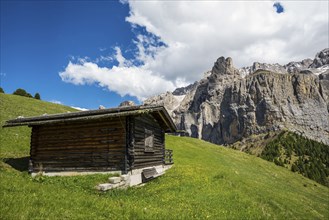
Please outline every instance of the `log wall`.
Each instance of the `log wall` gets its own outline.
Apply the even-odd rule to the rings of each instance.
[[[134,137],[134,160],[132,166],[132,168],[136,169],[151,166],[159,165],[163,164],[164,156],[164,130],[160,127],[159,123],[155,120],[153,116],[145,114],[134,118],[133,139]],[[146,151],[145,144],[145,140],[146,130],[152,131],[154,136],[153,141],[153,150],[147,149]]]
[[[30,151],[33,169],[33,172],[44,171],[93,171],[101,171],[120,170],[124,171],[126,167],[125,163],[126,143],[126,122],[125,117],[109,119],[101,121],[93,121],[65,124],[60,124],[33,126],[31,140],[31,151]]]

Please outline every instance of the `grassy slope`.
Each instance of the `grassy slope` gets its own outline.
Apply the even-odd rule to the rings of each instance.
[[[4,94],[0,93],[0,121],[1,131],[0,136],[1,140],[0,157],[14,157],[25,156],[29,154],[29,149],[26,145],[30,140],[30,128],[24,127],[18,127],[3,129],[1,128],[4,124],[5,120],[13,119],[19,116],[29,117],[30,116],[35,116],[45,114],[65,113],[69,111],[73,112],[78,110],[65,106],[47,102],[42,101],[31,98],[21,97],[22,96]]]
[[[174,150],[175,166],[167,174],[149,183],[144,187],[100,193],[92,188],[98,183],[105,182],[108,176],[104,175],[96,175],[81,177],[42,177],[33,179],[24,171],[19,171],[13,168],[5,162],[7,157],[18,158],[28,155],[29,143],[28,129],[16,128],[1,129],[0,194],[1,199],[0,208],[0,219],[72,219],[188,219],[192,218],[205,219],[257,219],[261,218],[294,219],[329,219],[329,189],[299,175],[254,156],[221,147],[195,139],[166,136],[166,147]],[[1,123],[8,118],[13,118],[19,115],[39,114],[46,112],[42,108],[47,109],[47,113],[68,111],[64,107],[29,99],[0,94],[1,102]]]

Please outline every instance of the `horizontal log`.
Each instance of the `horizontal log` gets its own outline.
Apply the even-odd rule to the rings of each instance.
[[[35,137],[34,139],[31,139],[31,141],[42,142],[56,142],[60,140],[61,141],[66,141],[68,142],[73,140],[84,141],[92,140],[105,139],[125,139],[125,135],[124,133],[106,134],[102,134],[96,133],[98,134],[84,133],[79,133],[81,134],[71,135],[60,135],[56,134],[44,135],[40,134],[39,137]]]
[[[160,155],[164,156],[163,152],[159,151],[155,151],[151,153],[143,151],[135,151],[134,154],[135,157],[144,156],[153,156],[151,155],[156,156],[160,156]]]
[[[123,132],[126,130],[125,127],[121,127],[121,125],[117,124],[118,125],[98,126],[97,125],[86,127],[79,127],[81,126],[75,127],[67,127],[63,126],[55,127],[45,127],[44,129],[34,130],[33,129],[33,133],[40,134],[45,134],[43,135],[50,134],[73,134],[81,132],[100,133],[107,134],[112,133]]]
[[[155,158],[154,157],[150,158],[140,158],[138,157],[134,159],[134,163],[141,163],[145,162],[158,161],[163,161],[164,158],[163,157],[159,157]]]
[[[125,121],[123,118],[120,122],[120,120],[108,120],[89,122],[70,122],[70,124],[61,124],[45,125],[41,125],[35,128],[40,131],[47,130],[54,130],[63,129],[61,130],[70,129],[85,129],[97,127],[97,128],[110,127],[114,127],[121,128],[125,129]]]
[[[58,156],[62,155],[68,157],[69,155],[73,156],[76,155],[80,156],[93,155],[97,156],[98,155],[115,156],[120,156],[120,155],[124,156],[125,154],[125,152],[116,151],[112,151],[106,152],[107,151],[99,152],[85,152],[79,151],[81,152],[39,152],[36,154],[33,152],[34,153],[30,156],[38,156],[42,157],[53,156]]]
[[[110,151],[108,150],[90,151],[81,151],[83,150],[77,151],[43,151],[33,152],[39,155],[125,155],[125,151],[121,149],[119,150],[114,150]]]
[[[113,157],[120,157],[124,158],[125,156],[124,151],[123,153],[113,151],[115,152],[105,152],[101,154],[94,154],[91,152],[66,152],[58,153],[44,152],[36,154],[32,154],[30,155],[34,158],[42,158],[59,157],[67,158],[78,157],[95,157],[93,158],[100,157],[108,158]]]
[[[34,136],[36,137],[31,138],[31,141],[38,141],[38,142],[46,140],[56,140],[60,139],[63,140],[80,139],[90,139],[109,138],[113,139],[125,137],[125,133],[124,132],[120,132],[109,134],[97,133],[85,132],[81,132],[79,133],[74,133],[76,134],[71,133],[61,134],[55,133],[51,134],[39,134]]]
[[[35,150],[31,150],[32,155],[33,154],[39,155],[46,154],[44,155],[61,154],[70,154],[89,153],[95,153],[120,154],[125,154],[125,150],[122,148],[119,148],[115,149],[96,149],[69,149],[61,150],[51,149]]]
[[[135,156],[142,155],[164,155],[162,151],[156,150],[151,151],[149,150],[144,151],[146,150],[140,150],[136,149],[134,153]]]
[[[135,138],[134,143],[135,144],[144,145],[145,143],[145,138]],[[165,145],[163,144],[165,143],[160,140],[156,138],[153,139],[153,144],[156,145]]]
[[[72,167],[97,166],[115,166],[120,164],[124,164],[123,161],[114,161],[110,162],[106,161],[100,161],[96,162],[92,161],[76,161],[73,163],[68,163],[56,161],[36,161],[34,164],[33,162],[33,166],[38,167],[54,166],[55,167],[66,167],[70,166]]]
[[[57,152],[59,151],[49,152],[50,151],[46,152],[45,151],[43,152],[37,152],[40,156],[44,155],[45,156],[50,155],[48,156],[65,155],[82,155],[80,156],[87,155],[96,155],[94,156],[101,155],[107,155],[109,156],[114,155],[118,156],[119,155],[125,155],[125,152],[123,151],[97,151],[99,152],[93,151],[77,151],[73,152],[65,151]]]
[[[76,154],[70,154],[66,153],[68,154],[57,154],[49,155],[44,154],[44,155],[41,154],[37,155],[33,155],[33,158],[38,159],[45,158],[43,159],[47,160],[51,158],[58,159],[71,160],[75,158],[79,159],[90,158],[88,159],[103,158],[107,159],[118,158],[125,158],[125,155],[123,154],[89,154],[82,154],[84,153]]]
[[[57,150],[59,151],[69,149],[75,150],[76,149],[82,149],[80,150],[87,149],[96,149],[94,150],[101,149],[121,149],[125,148],[125,144],[123,143],[113,143],[109,144],[103,143],[79,143],[67,145],[68,144],[62,143],[64,144],[58,144],[54,145],[48,144],[41,144],[37,146],[36,150],[40,151],[45,150]]]
[[[145,143],[145,138],[144,136],[142,137],[135,136],[134,139],[135,137],[134,141],[135,139],[135,143]],[[163,145],[164,143],[164,141],[156,137],[154,137],[153,142],[156,144]]]
[[[124,167],[124,164],[122,163],[114,163],[100,162],[94,163],[96,162],[81,162],[77,163],[39,163],[33,166],[34,167],[38,167],[42,168],[49,167],[55,167],[59,168],[70,167],[74,167],[78,168],[83,167],[120,167],[118,166]]]
[[[135,159],[134,162],[135,165],[140,164],[151,162],[161,162],[164,160],[161,158],[150,158],[148,159]]]
[[[57,155],[57,154],[61,155],[72,154],[72,155],[77,154],[77,155],[82,154],[99,154],[116,155],[124,155],[125,153],[125,151],[121,149],[105,150],[102,149],[98,151],[84,151],[80,150],[72,151],[74,150],[57,151],[53,150],[53,151],[48,150],[42,151],[31,151],[32,155]]]
[[[156,162],[139,163],[135,163],[133,168],[135,169],[139,169],[140,168],[152,166],[161,165],[163,164],[163,161],[158,161]]]
[[[145,129],[150,130],[157,134],[161,135],[163,132],[163,130],[159,127],[153,127],[145,125],[135,125],[134,132],[140,134],[141,134],[145,133]]]
[[[137,143],[134,147],[135,150],[140,151],[144,151],[145,149],[145,145],[138,144]],[[155,151],[163,151],[164,147],[162,146],[158,146],[154,145],[153,148]]]
[[[33,156],[33,162],[44,161],[44,162],[53,161],[57,161],[66,162],[71,163],[69,162],[86,161],[102,160],[111,161],[120,161],[126,157],[123,155],[100,156],[84,155],[53,155],[49,156],[43,155],[36,155],[38,156]]]
[[[33,169],[34,172],[45,171],[51,172],[62,171],[74,171],[78,172],[85,171],[118,171],[123,170],[123,167],[79,167],[81,168],[71,167],[62,168],[54,167],[46,167],[42,169],[35,167]]]
[[[112,133],[125,132],[126,129],[121,127],[122,126],[119,127],[115,125],[116,126],[97,126],[85,128],[80,127],[74,128],[67,128],[61,127],[49,129],[47,128],[41,130],[33,131],[33,133],[46,135],[49,134],[74,134],[84,132],[93,133],[108,134]],[[113,127],[112,131],[109,130]]]
[[[36,153],[46,153],[50,154],[59,153],[75,153],[84,152],[88,153],[96,152],[94,153],[100,152],[104,152],[112,153],[121,152],[125,153],[125,151],[124,147],[120,147],[114,148],[114,147],[112,148],[74,148],[60,149],[52,148],[44,149],[40,148],[37,150],[31,150],[31,152]]]
[[[144,116],[135,117],[135,123],[141,122],[151,124],[158,124],[158,123],[154,117],[149,115],[142,115]]]
[[[154,133],[163,134],[164,134],[164,133],[163,129],[159,126],[158,125],[154,126],[147,124],[143,123],[145,124],[139,123],[141,124],[136,123],[138,124],[135,124],[134,129],[135,133],[144,133],[145,131],[145,129],[153,131]]]
[[[137,147],[144,147],[145,145],[145,141],[143,140],[144,141],[138,140],[137,139],[134,143],[134,146]],[[163,149],[164,143],[158,141],[154,141],[153,144],[154,147],[162,147]]]
[[[126,145],[124,141],[119,142],[107,143],[101,143],[100,141],[96,141],[92,142],[93,141],[90,141],[86,142],[72,142],[68,143],[64,142],[52,143],[39,143],[37,146],[38,149],[57,148],[65,148],[63,149],[71,148],[75,148],[79,147],[84,148],[97,148],[102,146],[110,148],[113,147],[117,147],[124,146]]]
[[[164,156],[164,155],[163,153],[158,151],[159,152],[149,152],[145,151],[147,152],[138,152],[134,154],[134,157],[151,157]]]

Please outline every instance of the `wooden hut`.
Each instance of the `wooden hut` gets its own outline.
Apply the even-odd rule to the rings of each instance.
[[[30,162],[29,169],[31,173],[39,173],[60,172],[67,171],[71,172],[120,171],[124,174],[132,170],[161,165],[172,162],[170,157],[166,162],[166,156],[171,155],[165,148],[165,132],[172,132],[176,131],[175,125],[163,106],[132,106],[130,107],[125,107],[77,112],[16,119],[7,121],[4,127],[18,126],[22,126],[26,125],[32,128],[30,151]]]

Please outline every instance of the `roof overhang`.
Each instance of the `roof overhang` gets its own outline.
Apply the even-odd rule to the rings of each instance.
[[[140,105],[142,106],[137,106],[114,108],[95,110],[85,111],[69,113],[48,115],[39,116],[33,117],[21,118],[17,118],[12,120],[8,120],[3,127],[26,126],[51,125],[50,124],[66,123],[65,124],[73,122],[87,121],[107,119],[108,118],[123,117],[135,115],[150,114],[159,121],[164,130],[173,132],[177,130],[175,125],[164,106],[154,105]]]

